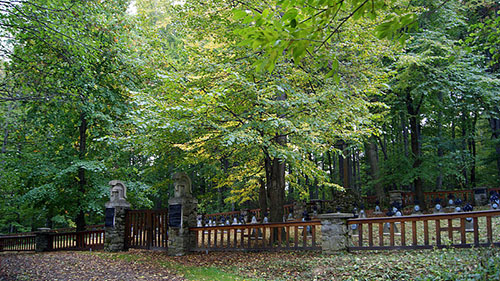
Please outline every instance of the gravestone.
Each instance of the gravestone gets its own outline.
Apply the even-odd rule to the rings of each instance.
[[[474,231],[473,222],[474,219],[471,217],[467,217],[465,221],[465,228],[466,232],[472,232]],[[473,211],[473,208],[471,204],[467,203],[466,204],[463,208],[464,213],[465,212],[469,212]]]
[[[446,213],[451,213],[455,211],[455,201],[453,196],[451,194],[448,198],[448,202],[446,208],[444,209]]]
[[[414,206],[412,212],[413,215],[421,215],[422,213],[422,212],[421,208],[419,204],[419,200],[415,200],[414,202]]]
[[[495,192],[493,192],[490,197],[490,209],[493,210],[498,210],[500,206],[500,196]]]
[[[435,205],[433,211],[433,213],[441,213],[443,212],[442,208],[441,201],[438,197],[435,201]]]
[[[176,173],[173,175],[174,187],[174,197],[168,200],[169,206],[168,242],[168,255],[175,256],[185,255],[195,246],[196,240],[195,232],[188,231],[190,227],[195,227],[197,215],[196,211],[197,205],[197,200],[192,197],[191,181],[186,173]],[[217,223],[210,218],[209,224],[215,224]]]
[[[377,200],[374,212],[374,215],[381,215],[382,213],[380,206],[379,200],[378,202]]]
[[[110,188],[110,200],[105,205],[105,236],[104,247],[105,251],[112,252],[124,251],[127,250],[127,246],[125,242],[125,218],[126,212],[130,207],[130,203],[127,202],[126,193],[127,189],[124,183],[118,180],[113,180],[109,182]]]
[[[364,209],[361,209],[359,213],[359,218],[366,218],[366,213]]]
[[[488,203],[488,198],[487,189],[484,187],[476,187],[478,188],[474,188],[474,202],[476,206],[480,206],[485,205]]]
[[[399,190],[395,190],[393,191],[389,191],[389,202],[393,202],[393,204],[395,203],[402,207],[403,203],[403,191]]]

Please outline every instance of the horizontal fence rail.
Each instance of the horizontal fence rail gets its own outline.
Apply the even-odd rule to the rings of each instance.
[[[253,251],[276,250],[321,250],[320,239],[321,233],[320,229],[321,221],[309,221],[307,222],[269,223],[261,224],[254,224],[208,227],[194,227],[189,230],[196,232],[196,247],[192,250],[197,251]]]
[[[71,232],[65,233],[53,233],[49,234],[51,238],[52,242],[52,248],[49,250],[79,250],[100,249],[104,248],[104,230],[96,230],[94,231]]]
[[[3,251],[34,251],[36,247],[35,239],[36,235],[27,235],[25,236],[4,236],[0,237],[0,252]]]
[[[500,211],[491,211],[484,211],[441,214],[420,215],[414,216],[392,217],[357,219],[349,219],[348,224],[353,245],[348,248],[351,250],[372,250],[395,249],[422,249],[450,247],[458,247],[462,248],[488,246],[495,245],[500,246]]]

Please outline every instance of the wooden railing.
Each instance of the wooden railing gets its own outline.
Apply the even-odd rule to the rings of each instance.
[[[167,249],[168,245],[168,238],[167,234],[168,222],[168,210],[128,210],[126,216],[126,224],[125,229],[127,246],[131,248],[150,249]]]
[[[208,214],[205,215],[206,218],[212,218],[219,222],[222,216],[227,217],[225,218],[230,217],[238,216],[244,211],[233,211],[229,212],[224,212]],[[284,215],[287,216],[293,210],[294,204],[287,204],[283,206],[284,211]],[[262,209],[259,208],[255,209],[251,209],[247,210],[248,214],[253,213],[256,217],[258,220],[261,216],[261,210]]]
[[[238,251],[242,250],[249,251],[276,250],[321,250],[320,241],[320,221],[309,221],[307,222],[298,222],[276,223],[238,225],[211,227],[201,227],[189,228],[196,233],[196,246],[193,251]]]
[[[78,250],[101,249],[104,247],[104,230],[97,230],[93,231],[73,232],[62,233],[48,232],[44,234],[48,236],[48,246],[47,250],[51,251],[54,250]],[[0,237],[0,251],[32,251],[36,250],[36,235],[28,235],[26,236],[6,236]]]
[[[52,229],[47,232],[49,232],[53,233],[70,232],[75,232],[76,230],[76,228],[59,228],[57,229]],[[98,225],[89,225],[85,226],[85,231],[91,231],[104,229],[104,224],[100,224]],[[0,237],[4,237],[9,236],[9,237],[18,236],[26,236],[35,235],[36,232],[24,232],[20,233],[10,233],[5,236],[0,236]]]
[[[36,235],[27,235],[25,236],[4,236],[0,237],[0,252],[5,251],[34,251],[36,247],[35,240]]]
[[[101,249],[104,247],[104,230],[96,230],[94,231],[71,232],[63,233],[51,233],[50,235],[52,242],[52,250],[78,250]]]
[[[354,250],[408,249],[418,249],[450,247],[474,247],[495,245],[500,246],[500,211],[479,211],[472,212],[396,217],[371,218],[363,219],[349,219],[348,223],[353,244],[349,249]]]
[[[435,200],[439,198],[441,202],[446,204],[450,195],[455,199],[459,198],[464,202],[470,202],[470,203],[474,202],[474,190],[451,190],[448,191],[424,192],[424,198],[427,205],[431,206],[434,204]],[[405,206],[414,204],[415,197],[415,193],[411,192],[405,192],[401,195],[403,195],[403,203]]]

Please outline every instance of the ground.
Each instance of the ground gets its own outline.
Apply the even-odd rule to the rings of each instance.
[[[181,257],[170,257],[164,252],[140,250],[132,250],[123,253],[83,252],[19,253],[0,254],[0,280],[181,280],[500,280],[500,248],[490,248],[488,249],[448,249],[436,250],[339,253],[334,255],[325,255],[315,252],[215,253],[193,254]]]

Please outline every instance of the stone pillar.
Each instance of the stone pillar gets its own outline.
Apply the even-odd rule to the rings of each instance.
[[[36,252],[40,252],[51,251],[53,246],[53,242],[51,233],[50,232],[50,228],[38,228],[38,231],[34,233],[36,234],[35,241],[35,245],[36,243],[35,250]]]
[[[321,223],[322,253],[327,254],[332,254],[338,251],[347,250],[348,246],[352,244],[350,240],[349,232],[347,223],[347,219],[354,218],[354,215],[349,213],[329,213],[327,214],[322,214],[317,217],[321,220]]]
[[[394,202],[396,202],[400,204],[400,206],[403,206],[403,191],[399,190],[395,190],[393,191],[389,191],[389,195],[390,203],[391,204]]]
[[[106,203],[105,220],[105,233],[104,250],[110,252],[128,251],[126,240],[126,223],[125,218],[127,210],[130,209],[130,204],[126,200],[126,186],[120,181],[114,180],[109,183],[111,185],[110,194],[110,201]]]
[[[173,177],[175,190],[173,198],[169,199],[168,242],[168,255],[175,256],[185,255],[196,246],[196,233],[189,231],[189,227],[197,227],[197,200],[191,196],[191,182],[186,173],[176,173]]]

